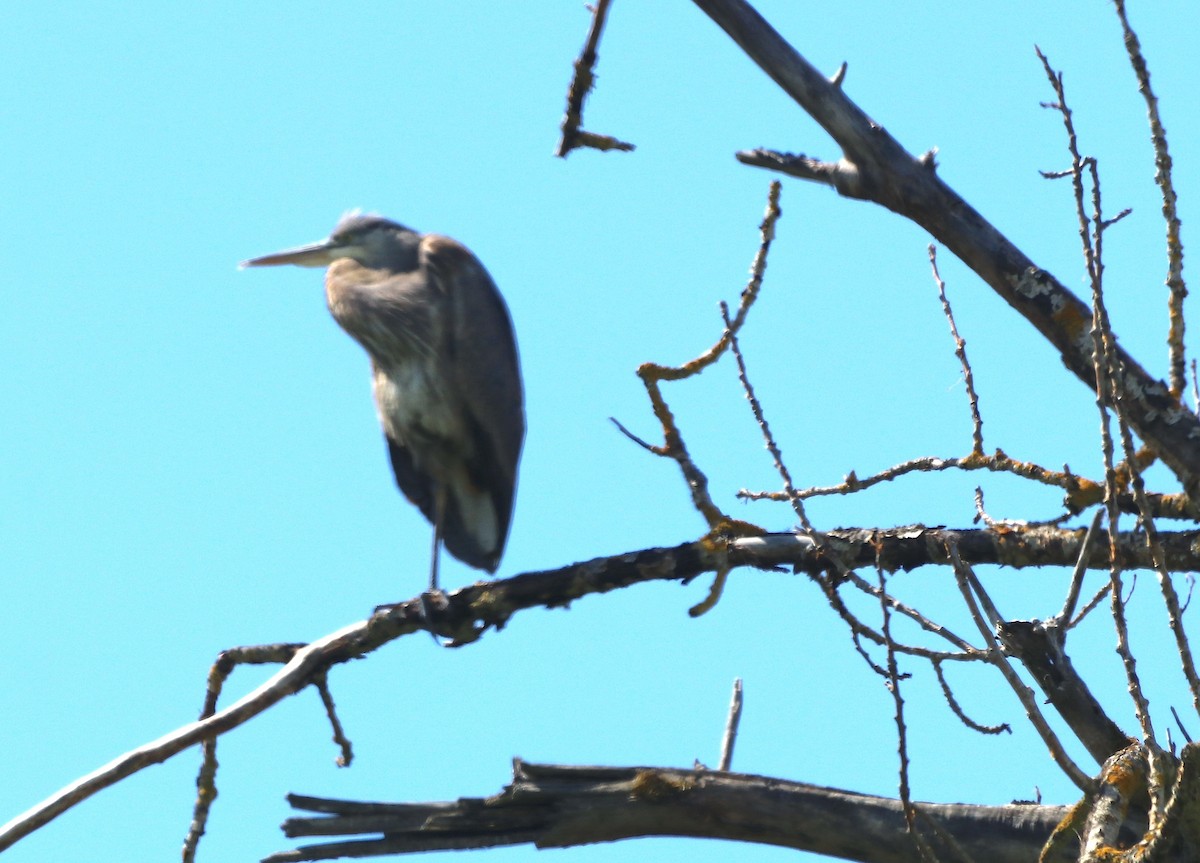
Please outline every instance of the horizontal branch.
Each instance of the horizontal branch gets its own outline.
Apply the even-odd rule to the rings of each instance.
[[[908,570],[930,565],[948,565],[947,541],[956,543],[961,560],[972,565],[995,564],[1016,568],[1039,567],[1072,567],[1077,562],[1086,530],[1043,526],[1017,528],[998,525],[992,528],[959,530],[919,525],[886,529],[850,528],[829,531],[821,535],[850,567],[873,566],[877,560],[887,571]],[[764,568],[773,565],[789,565],[806,572],[820,572],[828,568],[812,540],[795,534],[771,534],[761,537],[741,538],[733,541],[729,554],[731,563]],[[1161,532],[1159,536],[1171,571],[1181,572],[1193,571],[1200,563],[1200,531]],[[1118,535],[1117,546],[1123,569],[1153,569],[1154,561],[1143,533],[1123,532]],[[1108,548],[1096,543],[1084,561],[1086,568],[1108,571]]]
[[[907,832],[901,801],[767,777],[714,771],[637,767],[606,768],[528,764],[516,759],[512,783],[496,796],[425,804],[361,803],[291,795],[288,800],[298,809],[324,813],[319,817],[291,818],[282,825],[286,836],[357,836],[353,840],[299,848],[269,856],[263,863],[295,863],[299,861],[532,844],[539,848],[568,847],[647,836],[676,836],[731,840],[773,845],[870,863],[917,863],[922,859]],[[1068,807],[1029,804],[995,806],[919,803],[917,824],[926,842],[947,859],[960,859],[963,852],[976,863],[1015,863],[1034,860]]]
[[[0,852],[92,795],[141,770],[236,727],[321,678],[331,666],[360,657],[401,636],[432,628],[459,646],[476,640],[489,629],[501,629],[516,612],[533,607],[562,608],[585,596],[657,580],[687,581],[724,567],[754,567],[768,571],[786,566],[798,572],[824,573],[831,563],[813,538],[790,533],[738,538],[721,543],[709,538],[668,548],[653,548],[598,558],[547,571],[527,573],[491,582],[479,582],[443,596],[427,621],[424,609],[435,604],[418,598],[377,609],[373,616],[298,648],[286,666],[241,700],[206,719],[186,725],[113,760],[0,827]],[[848,566],[880,566],[893,571],[949,563],[946,550],[952,538],[962,560],[972,564],[998,564],[1014,567],[1046,566],[1073,567],[1086,531],[1047,527],[953,530],[916,526],[890,529],[839,529],[819,535],[824,547],[836,551]],[[1170,571],[1200,571],[1200,532],[1162,532],[1159,537]],[[1153,568],[1143,534],[1125,532],[1117,538],[1124,569]],[[1085,561],[1089,568],[1107,569],[1106,549],[1097,549]]]
[[[1043,270],[938,177],[931,153],[915,159],[882,127],[845,95],[841,82],[823,77],[744,0],[694,0],[738,45],[758,65],[822,127],[842,149],[844,157],[834,163],[760,150],[738,155],[743,161],[832,186],[842,195],[875,202],[920,225],[957,256],[1042,333],[1060,353],[1066,367],[1095,391],[1091,309],[1049,273]],[[1156,380],[1119,346],[1114,360],[1115,384],[1125,416],[1141,438],[1150,444],[1177,477],[1193,502],[1200,502],[1200,418],[1184,407],[1161,380]]]

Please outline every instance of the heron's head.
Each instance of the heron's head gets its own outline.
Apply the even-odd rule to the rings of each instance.
[[[415,265],[420,235],[411,229],[380,216],[353,211],[342,217],[329,237],[318,242],[243,261],[239,267],[294,265],[308,267],[325,267],[340,259],[349,258],[369,268],[406,270]]]

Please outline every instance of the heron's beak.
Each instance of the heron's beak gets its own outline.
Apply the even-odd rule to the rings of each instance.
[[[293,265],[307,267],[326,267],[338,258],[349,257],[352,250],[338,244],[330,238],[311,244],[243,261],[239,265],[239,269],[262,266]]]

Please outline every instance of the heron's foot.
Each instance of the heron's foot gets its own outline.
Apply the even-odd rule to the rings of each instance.
[[[442,641],[436,630],[436,617],[434,609],[436,604],[439,610],[446,607],[446,594],[438,588],[434,587],[421,593],[418,599],[422,617],[433,640],[440,647],[450,647],[449,643]]]

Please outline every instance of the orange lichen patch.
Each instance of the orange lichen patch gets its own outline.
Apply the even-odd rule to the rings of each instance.
[[[637,772],[632,783],[631,796],[645,800],[663,800],[691,790],[695,787],[695,782],[682,776],[668,776],[657,770],[645,769]]]
[[[1127,851],[1111,847],[1104,847],[1096,849],[1090,856],[1089,859],[1093,863],[1120,863],[1129,859]]]
[[[1068,509],[1073,512],[1079,512],[1103,500],[1105,492],[1103,485],[1089,479],[1075,476],[1073,486],[1068,488],[1064,497],[1064,501]]]
[[[1067,810],[1067,814],[1062,816],[1062,821],[1058,822],[1046,843],[1039,861],[1056,861],[1056,859],[1077,859],[1079,846],[1079,838],[1085,828],[1088,815],[1092,815],[1092,800],[1090,796],[1083,798],[1071,808]],[[1066,851],[1061,857],[1055,853],[1056,849]]]
[[[960,460],[959,465],[962,469],[969,470],[973,470],[991,467],[996,457],[990,457],[981,452],[973,452]],[[996,454],[1000,454],[999,449]]]
[[[1051,316],[1063,329],[1072,342],[1076,343],[1085,338],[1090,338],[1091,329],[1093,324],[1091,312],[1082,303],[1068,302]]]
[[[1147,765],[1140,747],[1134,744],[1109,761],[1102,774],[1102,783],[1113,787],[1127,800],[1145,788],[1147,779]]]

